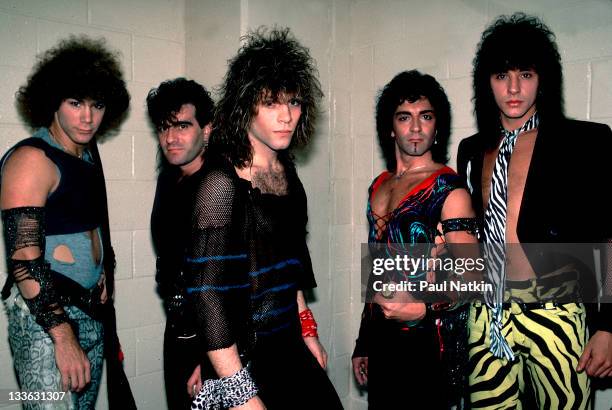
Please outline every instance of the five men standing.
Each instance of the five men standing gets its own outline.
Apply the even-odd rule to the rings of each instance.
[[[196,405],[259,408],[340,407],[339,399],[325,374],[327,356],[316,335],[316,325],[302,292],[316,286],[306,243],[306,198],[289,150],[311,138],[321,92],[310,54],[285,30],[252,33],[230,65],[212,127],[213,102],[204,87],[183,78],[164,82],[147,97],[150,120],[156,127],[160,149],[160,170],[151,226],[158,262],[157,279],[168,317],[163,343],[168,407],[186,408],[197,391]],[[103,176],[94,138],[114,130],[128,108],[129,99],[116,58],[101,43],[81,38],[67,40],[44,55],[18,96],[23,115],[37,133],[10,149],[2,160],[1,205],[9,275],[2,297],[7,300],[10,341],[21,388],[30,391],[75,390],[74,406],[93,408],[101,376],[103,334],[100,313],[112,295],[112,260]],[[484,33],[474,61],[474,100],[479,133],[461,142],[458,158],[459,173],[466,179],[485,244],[572,242],[607,242],[612,236],[612,225],[597,176],[607,174],[607,156],[612,150],[612,133],[606,125],[568,120],[563,113],[561,64],[552,32],[536,18],[518,14],[498,19]],[[496,291],[472,306],[469,332],[471,404],[473,408],[520,407],[527,374],[539,407],[587,408],[591,395],[588,376],[612,376],[612,328],[608,304],[588,315],[578,293],[567,298],[527,299],[504,286],[509,278],[520,289],[542,287],[544,279],[578,275],[570,265],[558,264],[543,272],[540,261],[518,249],[500,263],[492,262],[488,272]],[[369,192],[370,242],[434,242],[440,223],[446,243],[474,242],[475,225],[469,197],[457,174],[445,166],[451,107],[435,79],[414,71],[399,74],[383,89],[377,109],[377,130],[389,169],[374,180]],[[385,405],[393,379],[380,383],[392,368],[385,354],[391,340],[396,350],[412,350],[398,371],[421,362],[428,379],[444,374],[436,358],[438,317],[431,316],[424,303],[395,304],[380,298],[366,308],[353,363],[358,382],[369,380],[372,408]],[[32,355],[44,357],[53,367],[32,366]],[[106,337],[115,347],[114,323],[107,322]],[[584,317],[592,322],[595,332],[589,340]],[[211,134],[213,142],[206,162],[203,154]],[[584,192],[589,198],[567,200]],[[440,393],[438,407],[448,404]],[[410,325],[388,319],[411,320]]]

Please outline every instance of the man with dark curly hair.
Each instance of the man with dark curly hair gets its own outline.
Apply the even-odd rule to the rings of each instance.
[[[86,410],[94,408],[102,374],[103,352],[108,359],[109,407],[134,408],[132,396],[115,396],[119,389],[129,388],[119,360],[120,353],[116,334],[112,301],[114,254],[110,245],[105,184],[95,139],[116,131],[129,106],[129,97],[116,55],[107,49],[103,40],[93,40],[86,37],[70,37],[41,55],[27,82],[17,93],[18,107],[25,121],[35,131],[33,135],[10,148],[1,161],[2,176],[0,197],[9,277],[1,295],[6,302],[9,322],[9,339],[21,390],[32,392],[69,392],[63,396],[67,406]],[[47,408],[43,401],[23,403],[26,408]]]
[[[434,77],[412,70],[399,73],[381,89],[376,106],[376,119],[378,139],[388,168],[373,180],[368,191],[367,214],[369,225],[368,241],[373,249],[384,249],[385,255],[395,254],[414,255],[417,249],[430,253],[439,235],[450,245],[476,243],[476,222],[468,193],[460,176],[446,165],[451,123],[451,107],[445,92]],[[367,383],[369,409],[419,408],[425,405],[429,409],[446,409],[463,394],[464,382],[461,365],[466,360],[451,360],[450,353],[460,357],[465,351],[452,351],[455,346],[450,340],[458,340],[461,348],[465,338],[459,329],[466,324],[467,310],[463,308],[452,312],[432,309],[431,298],[427,298],[426,292],[393,292],[378,292],[366,300],[352,360],[354,377],[361,386]],[[436,391],[435,395],[410,402],[400,393],[408,382],[416,392],[430,388]],[[389,279],[396,283],[410,281],[415,284],[427,279],[427,271],[417,271],[406,275],[402,272]],[[458,280],[459,276],[450,276],[449,280]],[[455,334],[450,333],[454,323]]]
[[[612,237],[612,222],[600,178],[608,174],[609,154],[612,150],[612,133],[606,125],[567,119],[563,112],[561,59],[551,30],[537,18],[520,13],[501,17],[484,31],[474,61],[473,79],[475,110],[479,133],[462,141],[458,152],[458,170],[467,179],[476,212],[482,222],[489,277],[495,291],[485,294],[486,304],[476,303],[472,306],[469,335],[471,408],[520,408],[531,395],[522,397],[526,387],[535,393],[533,399],[539,408],[588,408],[591,397],[589,376],[602,377],[612,375],[612,323],[609,304],[602,304],[600,312],[595,311],[587,316],[594,326],[594,333],[589,341],[585,320],[585,293],[571,286],[590,269],[572,262],[559,253],[560,244],[552,254],[528,244],[566,243],[604,243]]]
[[[214,104],[205,88],[196,82],[182,77],[162,82],[158,87],[151,90],[146,98],[149,117],[157,132],[160,151],[160,165],[155,198],[151,218],[151,230],[154,248],[157,255],[157,274],[158,291],[163,300],[167,317],[164,338],[164,374],[168,409],[189,409],[192,400],[185,388],[188,379],[199,362],[199,341],[196,334],[195,317],[185,300],[187,279],[182,266],[191,231],[191,210],[194,192],[203,171],[204,151],[210,134]]]
[[[188,275],[193,281],[189,291],[195,307],[202,352],[207,352],[200,367],[189,381],[199,392],[193,405],[197,408],[236,407],[254,409],[342,408],[339,399],[325,372],[327,356],[318,339],[315,321],[305,302],[303,290],[316,286],[306,242],[307,205],[304,189],[297,174],[289,149],[307,143],[314,131],[318,103],[322,96],[313,61],[308,52],[286,29],[262,29],[245,36],[242,48],[230,62],[216,109],[204,175],[198,186],[192,219],[193,229],[187,262]]]

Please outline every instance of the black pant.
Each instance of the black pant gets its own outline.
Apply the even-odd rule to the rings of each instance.
[[[376,331],[370,347],[368,369],[368,394],[369,410],[408,409],[421,409],[444,410],[448,408],[448,384],[443,366],[440,360],[440,353],[436,327],[429,323],[423,323],[424,327],[417,327],[411,328],[407,331],[401,330],[398,322],[383,319],[382,322],[377,322]]]
[[[254,355],[252,374],[259,389],[259,396],[269,410],[339,410],[343,408],[339,398],[332,384],[324,371],[303,342],[299,333],[294,337],[270,337],[265,340],[259,339]]]
[[[200,361],[200,355],[201,347],[199,344],[197,335],[187,339],[173,327],[174,323],[169,319],[167,322],[164,337],[164,374],[167,402],[169,410],[183,410],[191,408],[192,399],[187,392],[187,381]]]

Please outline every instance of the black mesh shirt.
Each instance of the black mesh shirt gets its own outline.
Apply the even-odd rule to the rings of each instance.
[[[283,196],[262,193],[248,181],[240,179],[231,165],[220,160],[206,162],[206,170],[197,188],[192,216],[192,234],[186,264],[191,284],[188,292],[196,310],[199,331],[205,351],[227,348],[236,342],[240,354],[250,360],[249,355],[267,340],[301,339],[300,327],[296,302],[297,290],[316,287],[306,241],[307,206],[305,192],[292,164],[285,164],[288,181],[288,194]]]

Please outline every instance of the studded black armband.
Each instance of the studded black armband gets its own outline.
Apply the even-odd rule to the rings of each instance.
[[[441,221],[443,233],[445,234],[449,232],[458,231],[466,231],[473,235],[477,235],[479,231],[477,219],[472,217],[473,218],[454,218]]]

